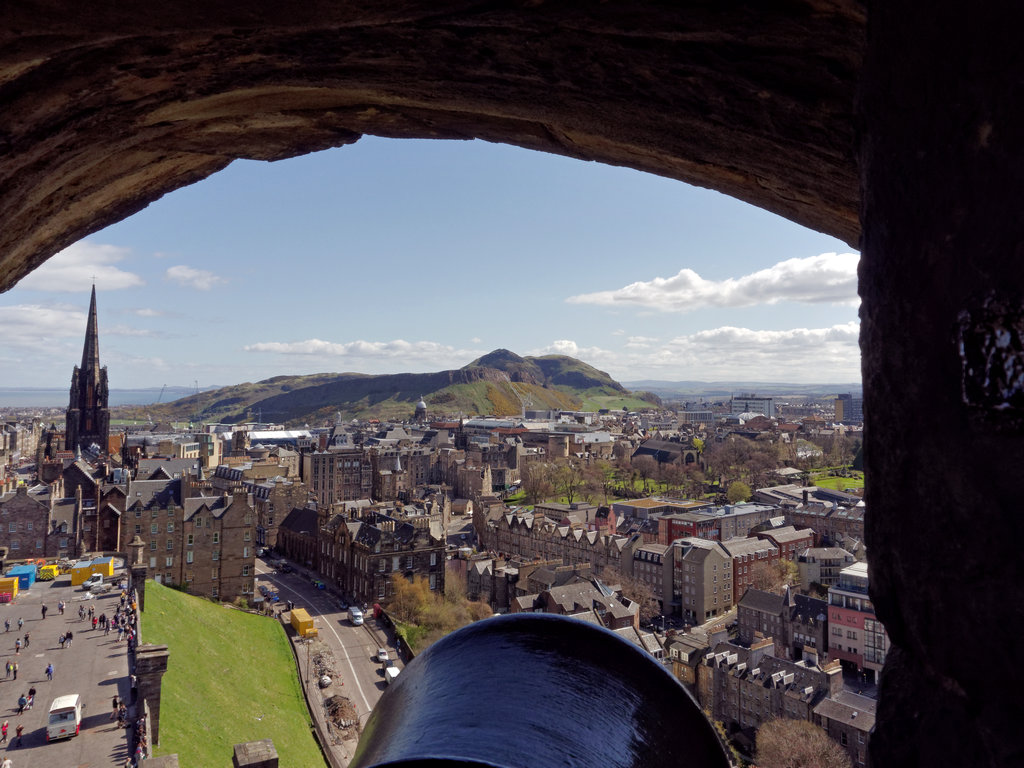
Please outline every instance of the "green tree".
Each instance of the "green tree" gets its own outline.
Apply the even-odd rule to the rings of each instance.
[[[756,762],[759,768],[851,768],[851,761],[847,753],[819,727],[806,720],[781,718],[765,722],[756,733]]]
[[[737,480],[728,485],[726,495],[729,503],[733,504],[749,500],[752,493],[750,486],[744,482]]]

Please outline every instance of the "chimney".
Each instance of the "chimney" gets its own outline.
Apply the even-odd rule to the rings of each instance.
[[[806,506],[809,502],[809,492],[806,488],[802,491],[803,503]]]

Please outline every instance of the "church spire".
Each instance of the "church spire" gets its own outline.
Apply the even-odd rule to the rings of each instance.
[[[99,357],[99,348],[96,293],[95,285],[93,284],[81,365],[82,375],[93,381],[98,381],[100,368]]]

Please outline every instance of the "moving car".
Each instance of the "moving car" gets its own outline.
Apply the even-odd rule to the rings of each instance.
[[[351,623],[356,626],[362,625],[364,622],[364,616],[362,610],[354,605],[349,608],[349,618]]]

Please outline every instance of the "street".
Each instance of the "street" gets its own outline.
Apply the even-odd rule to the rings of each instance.
[[[337,599],[327,591],[316,588],[301,570],[290,573],[279,573],[273,562],[259,558],[256,569],[258,584],[266,584],[279,593],[281,609],[290,600],[296,608],[305,608],[313,618],[319,633],[319,641],[333,654],[333,684],[321,691],[318,687],[315,673],[307,671],[303,678],[309,700],[315,705],[334,695],[346,696],[354,706],[360,725],[364,723],[386,687],[382,664],[377,661],[378,648],[385,647],[396,667],[401,668],[402,664],[391,639],[377,627],[370,610],[363,626],[352,626],[347,611],[340,608]],[[331,746],[342,763],[347,764],[355,747],[355,741],[343,741],[339,738]],[[298,651],[300,666],[307,668],[300,644]],[[314,715],[323,716],[322,705]],[[311,646],[306,645],[307,656]]]

